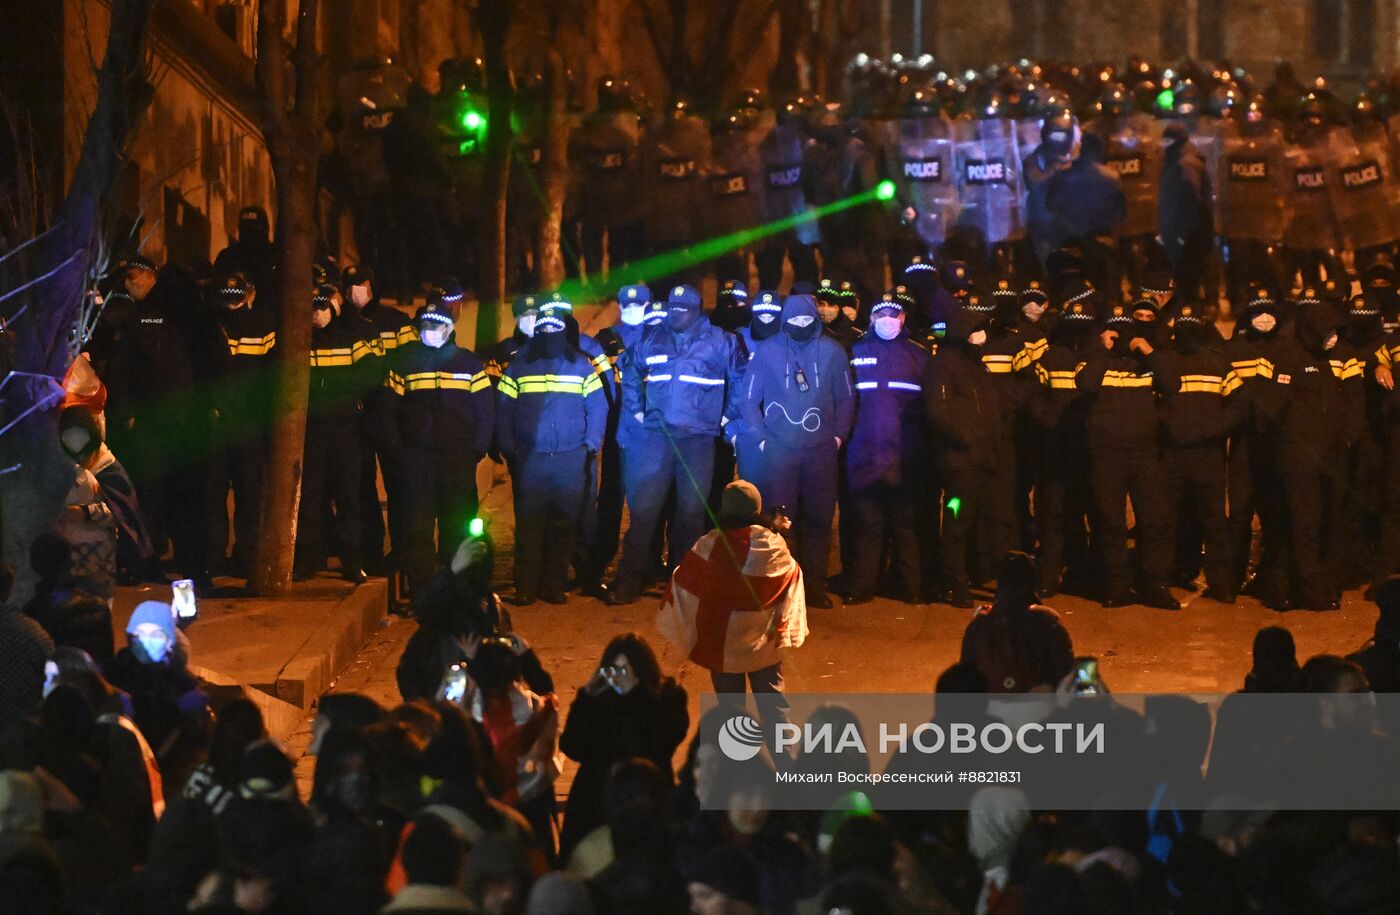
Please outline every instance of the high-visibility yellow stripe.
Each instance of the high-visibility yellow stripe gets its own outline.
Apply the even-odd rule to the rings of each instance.
[[[1074,370],[1047,370],[1039,364],[1036,365],[1037,376],[1040,380],[1042,385],[1054,390],[1073,390],[1076,386],[1076,378],[1078,373],[1083,367],[1085,363],[1079,363]]]
[[[1399,347],[1394,348],[1388,345],[1382,345],[1375,353],[1374,355],[1380,365],[1387,368],[1391,368],[1397,355],[1396,351]]]
[[[608,356],[603,352],[591,359],[591,363],[597,372],[602,373],[607,373],[612,370],[612,364],[609,360]]]
[[[1271,361],[1263,357],[1258,357],[1250,360],[1240,360],[1232,362],[1232,367],[1241,379],[1258,377],[1271,380],[1274,376],[1275,368]]]
[[[1043,356],[1049,346],[1047,338],[1028,343],[1017,353],[1013,356],[1012,365],[1014,371],[1021,371],[1027,367],[1038,362]]]
[[[272,332],[261,338],[246,337],[240,338],[226,337],[230,350],[231,355],[238,356],[259,356],[266,355],[276,344],[276,333]]]
[[[982,357],[983,364],[988,372],[995,374],[1010,374],[1013,370],[1013,359],[1012,355],[988,354]]]
[[[519,388],[515,379],[508,376],[502,376],[500,380],[498,390],[504,395],[513,399],[517,398],[519,393]]]
[[[1229,396],[1241,387],[1243,382],[1237,372],[1232,369],[1225,377],[1222,383],[1222,396]]]
[[[1147,388],[1152,386],[1153,380],[1151,374],[1141,375],[1134,372],[1115,370],[1107,370],[1104,375],[1102,383],[1103,387],[1128,388]]]
[[[310,365],[317,368],[343,366],[348,366],[353,364],[355,360],[353,348],[348,347],[343,348],[327,348],[310,350]]]
[[[381,339],[384,339],[387,347],[401,346],[419,339],[418,334],[414,326],[410,325],[405,325],[396,331],[388,331],[381,333]],[[392,346],[388,342],[391,338],[393,342]]]
[[[586,379],[583,384],[582,393],[585,397],[591,394],[602,390],[603,386],[602,377],[595,374]]]
[[[384,385],[396,394],[401,395],[405,393],[405,385],[402,377],[391,371],[386,374]]]
[[[1344,380],[1364,376],[1364,363],[1354,358],[1345,360],[1335,359],[1329,361],[1334,377]]]
[[[490,380],[483,371],[474,374],[443,372],[425,372],[409,374],[402,382],[404,389],[408,391],[429,390],[461,390],[475,392],[490,387]]]

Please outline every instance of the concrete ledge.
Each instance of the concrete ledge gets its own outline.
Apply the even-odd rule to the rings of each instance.
[[[309,708],[360,650],[386,614],[388,605],[388,582],[382,579],[374,579],[354,589],[337,603],[323,621],[283,667],[270,687],[261,687],[277,699],[303,710]]]

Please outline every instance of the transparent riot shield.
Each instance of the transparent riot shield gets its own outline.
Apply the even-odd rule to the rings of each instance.
[[[1162,160],[1161,132],[1158,128],[1158,122],[1143,114],[1134,114],[1103,126],[1107,129],[1104,136],[1107,158],[1106,164],[1119,175],[1126,201],[1126,217],[1119,230],[1121,236],[1155,235],[1157,231],[1157,203]]]
[[[1386,133],[1378,128],[1354,127],[1334,131],[1330,139],[1329,150],[1331,179],[1329,187],[1334,209],[1347,247],[1358,250],[1389,244],[1400,238],[1400,218],[1396,215],[1400,202],[1400,188],[1389,152]]]
[[[891,170],[898,190],[898,198],[903,206],[914,211],[913,227],[922,242],[931,250],[937,250],[956,221],[959,208],[958,188],[955,178],[955,146],[952,123],[941,117],[904,118],[900,122],[900,136]]]
[[[1297,251],[1332,250],[1338,248],[1339,238],[1329,187],[1331,177],[1328,166],[1329,146],[1324,137],[1310,143],[1288,146],[1285,151],[1289,217],[1283,240],[1286,247]]]
[[[710,135],[708,125],[698,116],[669,117],[649,133],[643,147],[643,180],[648,238],[653,245],[665,248],[685,245],[700,240],[708,227],[703,222],[708,193],[705,182],[710,169]]]
[[[989,244],[1019,239],[1025,235],[1025,204],[1016,123],[1004,118],[958,122],[955,162],[959,204],[958,224],[976,228]]]
[[[1276,243],[1281,242],[1287,227],[1288,170],[1282,139],[1275,129],[1226,138],[1222,142],[1217,175],[1219,223],[1222,237]]]

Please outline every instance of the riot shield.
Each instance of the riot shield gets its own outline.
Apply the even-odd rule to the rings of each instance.
[[[1384,130],[1353,127],[1334,131],[1330,139],[1329,150],[1330,165],[1329,188],[1335,213],[1346,245],[1354,251],[1389,244],[1400,238],[1400,218],[1396,215],[1400,202],[1400,190],[1393,164],[1388,154],[1388,142]]]
[[[1158,122],[1140,112],[1127,117],[1096,122],[1088,128],[1100,134],[1105,143],[1106,163],[1120,178],[1126,202],[1126,218],[1117,232],[1122,236],[1156,235],[1157,230],[1157,202],[1162,159],[1161,132],[1158,128]]]
[[[803,178],[803,148],[801,134],[793,127],[779,122],[764,133],[759,142],[759,152],[763,165],[762,201],[765,220],[771,222],[802,214],[809,209],[804,193]],[[802,244],[815,244],[819,239],[816,220],[796,224],[794,231],[797,238]]]
[[[610,225],[626,225],[637,221],[641,215],[639,143],[641,134],[640,119],[631,111],[619,110],[598,111],[587,117],[575,135],[575,156],[584,178],[580,191],[582,208],[590,211],[599,222]]]
[[[761,156],[751,134],[746,131],[734,130],[715,134],[711,141],[711,163],[708,175],[708,216],[709,234],[719,236],[751,228],[763,222],[761,190],[765,175]]]
[[[1208,173],[1212,176],[1211,187],[1211,209],[1216,235],[1221,233],[1220,208],[1220,190],[1221,158],[1226,142],[1238,135],[1237,123],[1233,120],[1209,118],[1198,120],[1194,126],[1189,141],[1204,160]]]
[[[1283,239],[1286,247],[1299,251],[1332,250],[1338,246],[1338,236],[1329,189],[1331,178],[1328,167],[1328,145],[1325,138],[1318,138],[1316,142],[1287,147],[1285,151],[1288,182],[1288,223]]]
[[[1219,191],[1218,213],[1221,233],[1225,238],[1279,243],[1285,235],[1289,175],[1281,138],[1273,129],[1229,138],[1222,141],[1217,184]]]
[[[931,250],[937,250],[957,220],[959,199],[955,172],[955,146],[952,123],[942,117],[902,118],[898,145],[892,151],[897,154],[891,169],[902,207],[914,210],[913,228],[922,242]]]
[[[708,227],[703,224],[707,193],[705,183],[710,165],[710,138],[708,126],[703,119],[690,115],[666,118],[650,135],[644,145],[643,160],[647,234],[653,246],[665,248],[687,245],[700,239]]]
[[[959,205],[958,224],[974,228],[983,234],[988,245],[1018,239],[1025,235],[1025,207],[1016,122],[1003,119],[958,121],[955,163]]]

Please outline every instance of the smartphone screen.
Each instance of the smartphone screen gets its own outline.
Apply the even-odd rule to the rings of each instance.
[[[177,620],[187,621],[195,618],[197,614],[197,602],[192,579],[176,580],[172,584],[172,610]]]

